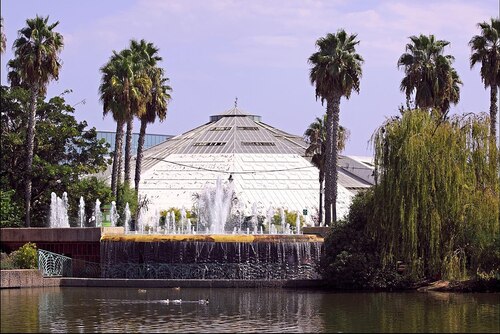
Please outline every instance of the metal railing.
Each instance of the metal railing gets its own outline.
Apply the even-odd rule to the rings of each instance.
[[[44,277],[52,277],[59,276],[72,277],[72,259],[69,257],[63,255],[40,249],[38,249],[38,268],[41,272]]]

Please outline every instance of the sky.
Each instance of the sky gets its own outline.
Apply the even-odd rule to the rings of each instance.
[[[477,67],[470,69],[470,39],[481,32],[476,24],[499,16],[499,0],[425,0],[421,1],[315,0],[130,0],[110,1],[0,0],[0,13],[4,20],[4,32],[7,38],[7,50],[1,57],[1,85],[7,85],[7,61],[13,58],[12,45],[19,30],[26,26],[26,19],[48,15],[50,23],[60,21],[55,30],[64,36],[64,48],[60,55],[63,64],[58,81],[50,82],[47,97],[56,96],[68,89],[72,92],[65,95],[66,102],[75,106],[75,116],[78,121],[87,121],[88,125],[102,131],[115,131],[116,125],[110,115],[103,117],[98,91],[101,78],[100,68],[108,61],[113,52],[127,48],[131,39],[144,39],[158,47],[162,61],[158,64],[165,69],[172,91],[166,120],[149,125],[147,133],[177,135],[209,121],[209,117],[233,108],[237,97],[238,108],[245,112],[262,116],[263,122],[295,135],[302,135],[310,123],[324,114],[326,107],[316,100],[314,88],[310,82],[308,57],[317,51],[315,43],[318,38],[342,29],[351,34],[356,34],[360,42],[356,49],[364,60],[359,94],[353,93],[349,99],[342,98],[340,108],[340,124],[351,132],[343,155],[373,156],[373,148],[370,139],[375,130],[389,118],[398,114],[398,107],[405,103],[405,97],[399,87],[405,72],[397,67],[397,60],[404,52],[411,35],[434,34],[437,39],[450,41],[444,52],[455,57],[454,66],[463,82],[459,103],[451,108],[450,114],[489,112],[489,90],[485,90]],[[140,126],[136,122],[134,132],[138,132]]]

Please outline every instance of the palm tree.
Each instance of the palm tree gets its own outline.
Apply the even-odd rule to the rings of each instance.
[[[111,187],[114,196],[116,197],[117,193],[118,185],[120,183],[123,141],[123,128],[126,117],[123,106],[123,83],[117,78],[120,68],[116,62],[114,62],[112,57],[100,70],[102,73],[101,83],[99,89],[100,99],[103,104],[103,115],[105,116],[110,112],[117,124],[115,138],[115,146],[113,156]]]
[[[58,21],[52,24],[48,23],[49,16],[45,17],[36,16],[36,18],[26,20],[26,26],[17,32],[19,36],[14,42],[13,46],[15,58],[8,62],[8,66],[15,75],[9,73],[8,78],[17,78],[16,84],[29,88],[30,94],[26,150],[25,187],[25,223],[26,227],[30,227],[31,223],[30,219],[31,211],[31,190],[32,184],[31,180],[34,146],[36,118],[36,102],[38,98],[44,96],[49,82],[53,79],[58,80],[59,72],[61,65],[58,55],[62,50],[64,44],[62,35],[53,29],[60,23]]]
[[[323,220],[323,188],[325,159],[326,143],[326,125],[327,116],[325,112],[323,118],[316,117],[314,122],[311,123],[304,133],[305,138],[309,145],[305,152],[306,156],[311,156],[311,163],[319,169],[319,215],[318,220],[320,224]],[[339,133],[337,145],[338,152],[341,152],[345,147],[345,145],[349,136],[349,131],[342,126],[339,126]]]
[[[326,99],[327,107],[325,161],[325,222],[329,224],[336,221],[337,181],[338,177],[337,168],[338,152],[336,143],[338,142],[340,106],[341,97],[349,98],[353,90],[359,92],[360,79],[362,74],[361,66],[364,59],[356,52],[355,47],[360,42],[356,40],[357,34],[349,35],[341,28],[336,34],[329,33],[323,38],[319,38],[316,42],[319,51],[310,56],[308,61],[313,66],[310,70],[310,81],[315,86],[316,98],[320,98],[323,103]]]
[[[134,61],[131,50],[123,50],[119,53],[114,51],[110,59],[100,70],[103,74],[100,87],[99,86],[100,99],[103,104],[103,115],[111,112],[117,124],[115,143],[115,148],[112,171],[112,179],[111,184],[114,195],[118,196],[118,185],[120,185],[123,138],[123,124],[131,124],[133,117],[132,109],[139,113],[145,113],[145,96],[150,95],[151,83],[150,79],[138,70],[138,66]],[[131,126],[128,126],[128,143],[125,150],[125,181],[130,181],[131,133]]]
[[[170,93],[172,89],[167,85],[168,79],[163,77],[163,70],[155,67],[152,76],[152,100],[147,104],[146,113],[139,116],[141,122],[136,159],[135,182],[135,189],[138,195],[141,174],[144,143],[147,125],[149,123],[154,123],[157,116],[161,122],[166,118],[167,112],[167,104],[171,98]]]
[[[411,43],[406,44],[406,52],[398,59],[398,67],[404,67],[405,75],[401,82],[400,88],[406,95],[407,105],[409,108],[411,96],[415,93],[414,103],[416,108],[436,108],[444,119],[449,111],[450,103],[457,104],[459,100],[461,81],[456,71],[452,66],[455,57],[448,55],[443,55],[444,49],[450,42],[442,40],[436,40],[434,35],[426,36],[422,35],[410,37]]]
[[[140,41],[130,40],[130,48],[134,61],[137,66],[137,71],[149,78],[151,85],[151,90],[149,94],[144,97],[145,108],[137,111],[133,114],[141,120],[141,126],[138,141],[138,146],[136,158],[135,181],[135,187],[136,193],[138,193],[141,169],[145,136],[148,123],[153,123],[156,119],[157,115],[162,122],[166,117],[167,103],[170,98],[169,91],[172,89],[165,83],[169,80],[163,77],[164,74],[162,69],[156,66],[162,59],[158,54],[159,49],[151,43],[141,39]]]
[[[498,112],[497,100],[498,92],[498,88],[500,85],[500,19],[491,18],[491,24],[485,22],[477,24],[481,31],[481,35],[476,35],[471,39],[469,43],[472,53],[470,59],[471,70],[476,64],[481,63],[481,67],[480,71],[482,80],[484,82],[485,88],[490,87],[490,133],[492,137],[496,139],[496,120]]]
[[[6,37],[4,33],[3,18],[2,16],[0,19],[0,53],[4,53],[6,49]]]

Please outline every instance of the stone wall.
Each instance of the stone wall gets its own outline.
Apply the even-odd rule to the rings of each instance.
[[[61,278],[44,278],[39,270],[35,269],[18,269],[14,270],[0,270],[1,284],[1,288],[18,288],[41,287],[56,287],[60,286]]]
[[[1,228],[0,241],[2,251],[10,252],[16,250],[28,242],[35,243],[38,248],[70,257],[75,260],[95,262],[100,262],[100,241],[102,236],[123,233],[124,227],[114,227],[80,228]]]

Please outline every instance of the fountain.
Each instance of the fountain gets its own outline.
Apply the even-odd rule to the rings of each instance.
[[[116,224],[120,216],[119,215],[117,212],[116,206],[116,202],[114,201],[111,202],[110,213],[110,217],[111,227],[114,227],[118,225]]]
[[[62,198],[59,198],[53,191],[51,194],[50,216],[49,221],[49,227],[54,228],[65,228],[70,227],[69,223],[68,214],[68,201],[66,192],[63,193]]]
[[[84,201],[83,196],[80,197],[79,206],[78,217],[79,227],[85,227],[85,205]]]
[[[124,231],[127,235],[129,233],[130,229],[131,214],[129,206],[129,203],[127,202],[125,207],[124,214]]]
[[[235,196],[234,191],[234,187],[232,182],[226,185],[222,185],[222,178],[218,176],[215,187],[206,186],[198,198],[199,217],[208,227],[208,231],[215,234],[226,233],[226,223],[228,219]]]
[[[93,215],[92,220],[95,221],[95,227],[101,227],[103,218],[102,213],[100,207],[101,201],[100,203],[99,199],[96,199]]]
[[[145,278],[168,279],[314,279],[319,277],[316,271],[315,264],[320,260],[323,238],[313,235],[300,235],[300,217],[294,234],[285,218],[284,208],[280,208],[281,228],[279,235],[276,226],[272,223],[273,209],[269,207],[267,214],[266,234],[258,222],[258,210],[256,202],[252,205],[249,225],[242,229],[243,206],[237,202],[232,182],[224,184],[220,177],[213,187],[207,186],[196,199],[197,220],[195,229],[184,207],[180,212],[179,226],[177,226],[174,211],[166,212],[164,231],[158,234],[157,225],[159,218],[156,210],[151,210],[152,214],[144,208],[140,210],[140,234],[104,235],[101,239],[101,255],[102,275],[106,278]],[[148,235],[143,232],[146,223],[149,227]],[[231,211],[235,203],[235,212]]]
[[[297,213],[296,222],[296,234],[300,234],[301,230],[301,227],[300,214],[297,210],[296,215]]]

